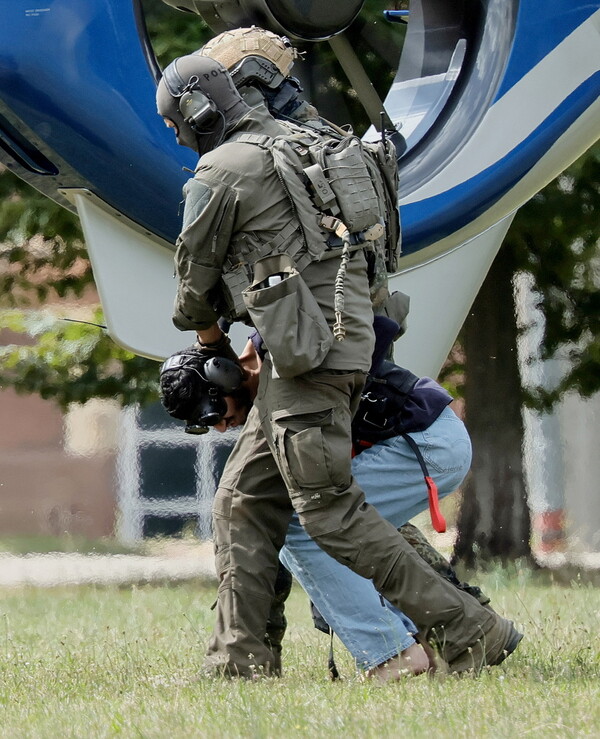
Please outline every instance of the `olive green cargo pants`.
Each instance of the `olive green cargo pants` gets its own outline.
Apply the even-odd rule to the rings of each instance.
[[[258,673],[278,672],[278,660],[269,647],[265,634],[278,566],[278,556],[294,508],[304,528],[323,550],[362,576],[372,580],[376,589],[413,620],[422,633],[442,645],[444,658],[449,662],[482,637],[493,625],[494,617],[472,597],[438,576],[391,524],[369,505],[351,475],[351,440],[350,423],[364,383],[364,373],[318,370],[292,379],[272,378],[268,361],[262,368],[257,398],[225,469],[213,506],[214,540],[219,582],[216,625],[209,645],[205,665],[211,671],[248,677]]]

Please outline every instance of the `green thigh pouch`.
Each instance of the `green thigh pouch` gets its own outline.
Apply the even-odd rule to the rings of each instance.
[[[333,344],[333,335],[318,304],[301,276],[287,255],[275,255],[259,261],[255,266],[255,278],[253,284],[242,293],[245,304],[253,324],[260,334],[270,354],[275,370],[280,377],[289,378],[304,374],[321,365]]]
[[[273,420],[276,450],[280,470],[286,482],[294,508],[298,513],[328,509],[334,496],[349,486],[351,482],[350,451],[348,447],[347,437],[336,422],[336,410],[330,409],[303,414],[276,416]]]

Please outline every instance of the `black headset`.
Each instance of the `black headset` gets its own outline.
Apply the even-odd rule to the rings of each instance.
[[[177,59],[166,67],[163,73],[163,78],[168,91],[175,98],[179,99],[179,110],[184,120],[194,131],[201,132],[219,116],[218,108],[212,99],[200,90],[195,88],[199,81],[197,75],[192,75],[187,82],[182,78],[177,69]]]
[[[160,371],[161,382],[164,374],[173,371],[184,371],[196,374],[200,380],[199,392],[190,406],[185,418],[166,409],[172,416],[186,421],[185,432],[192,434],[203,434],[208,432],[210,427],[220,423],[227,410],[225,396],[240,388],[245,376],[243,369],[232,360],[222,357],[203,358],[196,353],[183,353],[170,356],[161,366]]]

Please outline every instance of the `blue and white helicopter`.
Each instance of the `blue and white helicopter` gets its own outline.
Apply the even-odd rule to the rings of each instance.
[[[163,0],[176,9],[202,15],[213,31],[256,23],[306,45],[330,44],[373,122],[379,102],[347,35],[356,28],[396,75],[382,103],[407,140],[401,161],[400,207],[403,230],[403,258],[391,286],[411,295],[411,329],[402,341],[402,361],[418,373],[437,375],[517,209],[594,143],[600,135],[600,0],[410,0],[401,11],[391,2],[288,0]],[[187,342],[169,321],[174,293],[173,262],[181,188],[195,162],[193,152],[180,148],[155,111],[155,88],[161,73],[145,28],[143,0],[48,0],[37,6],[26,0],[0,0],[0,160],[12,171],[80,216],[110,336],[118,343],[142,355],[162,359]],[[239,326],[233,340],[242,341],[247,329]],[[365,136],[377,136],[373,126]]]

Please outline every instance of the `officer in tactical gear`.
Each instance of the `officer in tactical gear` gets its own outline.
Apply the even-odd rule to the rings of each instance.
[[[422,470],[423,464],[439,489],[440,497],[447,495],[459,486],[469,468],[470,442],[464,425],[447,405],[451,399],[447,392],[432,380],[416,378],[407,371],[395,366],[395,373],[402,379],[389,386],[391,364],[383,360],[390,343],[399,332],[398,322],[377,315],[374,322],[376,344],[371,371],[353,425],[355,455],[352,461],[352,473],[359,479],[367,500],[396,526],[426,508],[428,493]],[[346,646],[366,676],[385,681],[417,674],[431,667],[429,656],[416,641],[418,628],[396,610],[384,606],[371,584],[323,553],[307,536],[294,517],[279,557],[304,588],[312,602],[315,626],[326,633],[332,628]],[[177,417],[192,418],[199,404],[199,393],[208,392],[197,380],[196,367],[202,372],[203,359],[186,362],[166,362],[161,373],[161,396],[166,410],[178,409]],[[258,371],[264,350],[260,337],[255,333],[239,357],[246,374],[244,395],[222,389],[224,408],[222,416],[212,427],[218,431],[244,425],[256,391],[251,379]],[[437,573],[487,605],[490,600],[477,587],[461,582],[450,564],[414,525],[404,523],[399,530],[418,553]],[[271,647],[280,649],[285,629],[283,603],[290,586],[285,567],[279,569],[267,632]],[[384,419],[373,409],[381,398],[385,406]]]
[[[340,264],[335,252],[323,257],[328,247],[305,238],[304,247],[290,257],[287,246],[306,235],[307,225],[299,220],[268,149],[243,142],[243,134],[261,134],[275,139],[289,134],[261,105],[251,109],[242,99],[225,67],[210,58],[191,55],[173,61],[165,70],[157,92],[158,112],[176,131],[179,141],[202,154],[193,178],[186,184],[183,226],[177,242],[176,269],[178,282],[173,323],[181,330],[196,330],[200,349],[228,359],[232,350],[217,323],[220,316],[235,316],[239,283],[231,278],[241,266],[254,277],[245,298],[268,313],[262,336],[269,350],[261,369],[256,401],[227,464],[213,504],[214,537],[219,585],[215,628],[207,651],[206,668],[213,673],[244,677],[278,674],[277,660],[264,638],[278,567],[278,556],[294,509],[307,533],[324,551],[374,583],[376,590],[413,620],[420,619],[426,639],[437,642],[453,673],[499,663],[516,648],[521,637],[510,622],[484,608],[472,597],[439,578],[397,531],[370,506],[352,476],[350,467],[351,419],[359,401],[374,345],[366,261],[362,248],[353,251],[345,263],[345,341],[334,341],[323,332],[335,322],[333,287]],[[285,376],[278,372],[271,355],[273,350],[288,361]],[[320,326],[317,340],[310,332]],[[310,239],[315,239],[316,215]],[[296,356],[300,373],[293,373]]]
[[[222,63],[229,71],[236,87],[244,100],[252,107],[263,103],[276,119],[294,122],[336,136],[347,136],[349,132],[320,117],[318,110],[308,101],[300,97],[303,90],[298,79],[290,75],[294,63],[301,55],[287,37],[278,35],[256,26],[226,30],[212,39],[195,53],[212,58]],[[387,286],[388,279],[385,261],[375,252],[367,252],[367,256],[371,291],[371,301],[375,312],[388,314],[387,301],[391,300]],[[398,130],[386,130],[386,138],[393,143],[398,159],[406,149],[406,142]],[[389,239],[400,239],[398,204],[395,196],[385,206],[393,212],[393,220],[398,222],[388,235]],[[387,223],[391,226],[392,218],[388,216]]]

